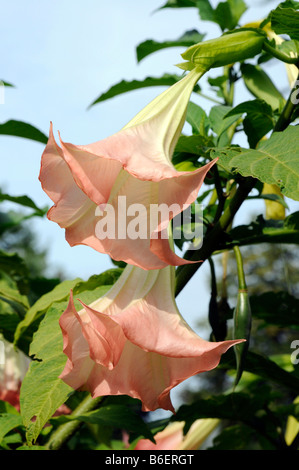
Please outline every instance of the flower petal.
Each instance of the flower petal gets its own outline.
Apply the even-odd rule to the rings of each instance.
[[[178,265],[190,263],[174,254],[161,232],[166,231],[170,220],[185,209],[184,205],[194,201],[205,176],[215,161],[193,172],[178,172],[172,164],[171,157],[185,120],[187,106],[192,90],[203,72],[195,69],[178,82],[156,98],[130,121],[121,131],[107,138],[89,145],[81,146],[65,143],[60,138],[61,148],[55,142],[51,124],[49,140],[42,157],[40,179],[43,188],[55,204],[48,213],[48,217],[66,229],[66,238],[71,246],[81,244],[88,245],[100,252],[108,254],[115,260],[121,260],[145,269],[159,269],[170,265]],[[137,237],[119,233],[127,228],[127,221],[119,220],[122,213],[116,201],[122,196],[126,198],[127,208],[141,204],[145,211],[140,217],[139,225],[144,230],[142,236]],[[96,212],[98,208],[109,205],[114,212],[107,221],[114,224],[112,236],[99,237],[96,232],[99,222]],[[164,214],[159,222],[153,224],[150,210],[152,205],[176,206],[173,212]]]
[[[128,265],[123,274],[107,294],[77,313],[71,300],[68,308],[62,316],[60,321],[64,334],[64,351],[68,356],[69,360],[61,377],[72,387],[91,391],[93,396],[126,394],[141,400],[145,411],[154,410],[158,408],[174,411],[170,398],[171,389],[193,375],[213,369],[218,365],[221,356],[229,347],[243,340],[217,342],[210,342],[202,339],[189,327],[177,310],[172,292],[173,282],[173,269],[169,267],[163,270],[147,272]]]

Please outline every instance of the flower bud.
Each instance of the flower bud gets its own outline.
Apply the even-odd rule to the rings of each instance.
[[[235,382],[235,386],[239,382],[244,368],[244,363],[247,352],[249,347],[249,343],[251,327],[251,310],[248,293],[246,290],[239,289],[237,301],[237,304],[234,311],[234,330],[233,335],[234,339],[241,338],[245,339],[247,341],[234,346],[235,357],[236,357],[237,374]]]
[[[239,29],[239,30],[226,33],[218,38],[202,42],[188,48],[182,55],[183,59],[187,60],[196,66],[208,69],[216,67],[224,66],[253,57],[261,52],[266,35],[262,30],[252,29]]]

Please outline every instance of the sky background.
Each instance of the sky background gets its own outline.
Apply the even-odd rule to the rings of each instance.
[[[116,0],[112,2],[97,0],[12,0],[1,4],[1,53],[2,69],[0,78],[16,86],[5,90],[5,103],[0,105],[1,122],[12,119],[28,122],[48,134],[50,121],[53,122],[55,136],[59,130],[64,141],[76,144],[87,144],[101,139],[118,131],[141,109],[165,88],[151,88],[130,92],[99,104],[87,110],[88,105],[103,92],[122,80],[142,79],[148,76],[160,76],[166,73],[181,73],[174,64],[181,62],[182,48],[172,48],[150,55],[138,64],[136,57],[136,46],[149,38],[159,41],[177,39],[188,30],[194,29],[207,34],[205,39],[220,36],[220,29],[211,23],[201,21],[195,8],[157,10],[167,0]],[[26,194],[32,198],[39,207],[50,206],[51,202],[41,188],[38,178],[41,157],[44,145],[16,137],[0,136],[1,162],[0,185],[3,191],[15,196]],[[109,257],[84,246],[70,247],[65,240],[63,231],[56,224],[45,219],[34,218],[30,223],[38,238],[39,247],[48,249],[49,275],[61,269],[68,278],[80,277],[84,279],[112,267]],[[207,288],[208,264],[202,267],[177,299],[180,310],[188,322],[195,327],[201,315],[206,316],[210,292]],[[242,18],[242,24],[261,19],[280,2],[274,1],[249,1],[250,7]],[[284,67],[270,66],[271,77],[283,93],[287,92],[288,84]],[[241,222],[246,222],[255,213],[263,211],[263,204],[249,203],[242,212]],[[195,101],[208,111],[213,104],[202,98],[196,97]],[[237,92],[237,99],[243,100],[246,93],[242,86]],[[191,294],[196,288],[197,299]],[[290,209],[296,208],[291,201]],[[211,1],[213,6],[219,2]]]

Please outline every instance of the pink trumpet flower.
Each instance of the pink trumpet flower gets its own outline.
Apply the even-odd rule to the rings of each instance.
[[[185,422],[172,422],[162,431],[158,432],[155,436],[155,443],[154,443],[147,439],[140,439],[134,448],[134,450],[198,450],[201,446],[220,423],[220,420],[215,418],[207,418],[205,419],[197,419],[191,426],[186,435],[184,435],[183,430]]]
[[[189,98],[195,85],[204,72],[195,68],[182,79],[158,96],[141,111],[119,132],[103,140],[87,145],[77,145],[61,142],[61,148],[55,141],[51,125],[49,139],[42,156],[39,178],[43,189],[54,203],[48,213],[48,218],[64,228],[66,239],[71,246],[80,244],[87,245],[100,252],[108,254],[115,260],[121,260],[144,269],[159,269],[171,265],[176,266],[191,262],[176,255],[172,250],[168,242],[167,229],[170,220],[188,207],[195,199],[207,173],[217,160],[215,160],[194,171],[177,171],[171,161],[173,152],[184,125]],[[126,200],[126,207],[136,208],[136,204],[145,208],[140,225],[146,228],[146,237],[130,237],[125,233],[127,224],[123,222],[123,208],[118,204],[121,198]],[[115,224],[116,234],[98,234],[97,227],[106,220]],[[153,206],[173,208],[161,214],[160,220],[153,222],[149,210]],[[113,210],[108,213],[108,207]],[[103,216],[107,208],[107,215]]]
[[[141,400],[144,412],[161,408],[175,412],[170,397],[171,389],[188,378],[198,373],[211,370],[217,366],[223,353],[233,345],[244,340],[233,340],[218,342],[210,342],[201,338],[192,330],[179,313],[173,296],[174,268],[169,266],[161,270],[146,271],[128,264],[121,276],[108,293],[88,306],[83,304],[83,309],[77,312],[71,295],[68,307],[62,315],[60,321],[64,343],[64,352],[68,358],[60,378],[74,389],[90,391],[93,397],[112,395],[127,395]]]

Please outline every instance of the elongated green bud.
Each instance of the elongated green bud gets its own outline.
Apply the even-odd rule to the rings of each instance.
[[[234,350],[236,359],[237,373],[236,375],[235,386],[237,385],[243,373],[245,360],[249,346],[251,327],[251,319],[252,319],[250,303],[244,274],[242,257],[238,246],[234,246],[234,250],[236,258],[238,275],[238,285],[239,283],[237,302],[234,312],[233,321],[234,321],[233,338],[236,339],[243,339],[247,340],[234,346]]]
[[[240,379],[244,369],[244,364],[247,353],[249,347],[249,343],[251,327],[251,310],[248,293],[246,290],[239,290],[237,300],[237,304],[234,310],[234,324],[233,339],[246,339],[246,341],[238,344],[234,346],[235,357],[236,359],[237,373],[235,383],[236,386]]]
[[[243,29],[239,29],[225,34],[218,38],[202,42],[188,48],[182,55],[183,59],[187,60],[190,65],[185,65],[181,64],[181,68],[192,67],[190,63],[208,70],[208,69],[216,67],[224,66],[253,57],[261,52],[266,36],[262,30],[254,29]]]

